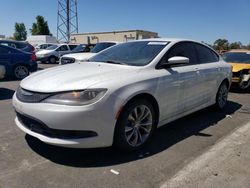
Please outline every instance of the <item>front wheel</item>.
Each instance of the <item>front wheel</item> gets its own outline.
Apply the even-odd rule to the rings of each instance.
[[[229,89],[227,84],[225,83],[227,82],[223,82],[220,86],[217,93],[216,98],[216,102],[215,107],[218,109],[222,109],[226,106],[227,102],[228,94]]]
[[[154,109],[151,103],[146,100],[140,100],[142,99],[131,102],[125,106],[124,110],[121,113],[116,125],[116,128],[114,138],[114,145],[121,149],[129,151],[135,150],[140,148],[146,144],[150,138],[156,126],[155,119],[156,118]]]
[[[56,57],[54,56],[52,56],[48,59],[49,63],[54,64],[56,63]]]
[[[20,80],[28,76],[29,74],[29,70],[26,66],[22,65],[17,65],[14,69],[14,77],[19,80]]]

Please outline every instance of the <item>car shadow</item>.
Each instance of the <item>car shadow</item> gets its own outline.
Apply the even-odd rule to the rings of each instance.
[[[10,89],[4,88],[0,88],[0,100],[7,100],[12,98],[15,92],[15,91]]]
[[[222,111],[217,111],[210,107],[197,112],[168,124],[156,130],[156,131],[150,142],[143,148],[137,151],[125,153],[116,149],[111,147],[107,148],[91,149],[78,149],[64,148],[50,145],[46,144],[35,138],[31,136],[27,135],[25,137],[28,144],[33,151],[49,160],[62,165],[77,167],[99,167],[120,164],[142,159],[156,154],[167,149],[172,146],[191,136],[211,137],[213,135],[202,133],[200,132],[210,126],[213,126],[228,115],[232,114],[236,111],[241,108],[241,105],[233,101],[229,101],[227,107]]]

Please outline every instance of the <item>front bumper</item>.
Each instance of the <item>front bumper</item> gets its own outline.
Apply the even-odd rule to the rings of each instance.
[[[34,131],[26,126],[17,116],[15,122],[18,127],[26,133],[37,138],[42,141],[49,144],[61,146],[65,147],[82,148],[86,148],[107,147],[113,145],[113,137],[116,120],[115,119],[115,110],[111,108],[109,110],[108,107],[113,105],[106,106],[106,105],[95,103],[97,104],[82,106],[68,106],[51,104],[41,103],[24,103],[20,101],[16,98],[16,94],[14,94],[13,99],[13,105],[17,113],[19,113],[23,115],[27,115],[44,123],[48,128],[53,129],[67,131],[77,130],[80,131],[88,131],[95,132],[96,136],[89,137],[83,138],[72,138],[69,137],[65,138],[52,136],[52,137],[45,134]]]

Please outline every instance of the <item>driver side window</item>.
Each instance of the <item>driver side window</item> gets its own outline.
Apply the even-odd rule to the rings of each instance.
[[[59,51],[68,51],[68,47],[65,45],[64,45],[60,47],[56,50]]]
[[[174,46],[168,51],[165,59],[163,60],[167,61],[170,58],[175,56],[179,56],[189,58],[189,64],[197,64],[197,60],[196,53],[194,46],[193,47],[192,43],[188,42],[182,42],[184,43],[180,43]]]

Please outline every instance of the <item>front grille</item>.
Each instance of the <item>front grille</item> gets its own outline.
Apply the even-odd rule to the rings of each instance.
[[[237,72],[233,72],[232,77],[240,77],[241,75],[241,71]]]
[[[32,92],[21,88],[20,86],[17,90],[16,95],[18,99],[22,102],[33,103],[37,103],[49,97],[50,96],[52,95],[48,93],[46,93]]]
[[[75,58],[63,57],[61,59],[61,64],[67,64],[74,63],[75,62]]]
[[[86,131],[68,130],[64,130],[52,129],[50,128],[42,122],[26,115],[21,114],[17,112],[16,112],[18,120],[22,123],[22,125],[33,132],[35,132],[45,136],[53,138],[68,139],[76,139],[92,137],[97,136],[97,133],[93,131]]]

